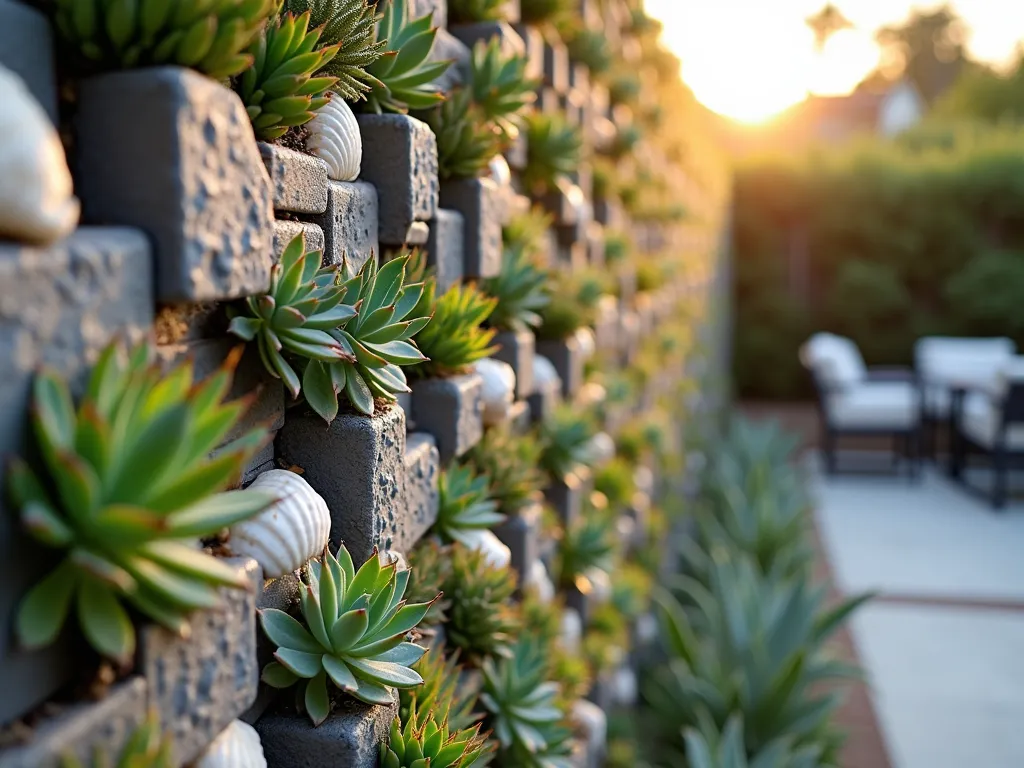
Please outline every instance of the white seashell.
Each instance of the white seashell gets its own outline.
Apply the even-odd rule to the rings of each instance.
[[[635,672],[627,666],[623,666],[616,670],[612,677],[612,698],[620,705],[626,707],[631,707],[635,705],[638,698],[638,682]]]
[[[80,206],[73,194],[73,184],[62,144],[55,129],[45,111],[28,90],[21,78],[0,65],[0,153],[0,237],[41,244],[47,244],[69,235],[79,222]]]
[[[535,353],[533,369],[535,387],[542,388],[546,388],[554,386],[561,387],[561,379],[553,363],[548,358]]]
[[[587,755],[601,756],[605,750],[607,734],[607,717],[604,711],[597,705],[584,699],[579,699],[572,703],[571,717],[574,723],[578,725],[587,745]]]
[[[589,442],[588,452],[595,463],[601,464],[611,460],[615,457],[616,448],[614,440],[607,432],[602,431],[595,434]]]
[[[556,589],[544,564],[541,560],[537,559],[532,564],[526,578],[526,586],[533,591],[542,604],[548,604],[552,602],[556,595]]]
[[[498,154],[489,162],[489,175],[501,189],[506,189],[511,188],[512,182],[512,175],[510,167],[504,155]]]
[[[362,141],[358,123],[351,109],[344,99],[335,96],[330,102],[318,111],[310,122],[306,124],[309,135],[306,142],[307,149],[327,163],[329,178],[339,181],[355,181],[360,174],[362,155]]]
[[[563,649],[568,653],[578,653],[582,641],[583,633],[583,628],[581,618],[579,614],[575,609],[569,608],[565,608],[561,616],[560,643]]]
[[[645,466],[638,466],[634,471],[634,483],[638,489],[648,494],[652,494],[654,490],[654,485],[655,479],[652,470]]]
[[[590,595],[597,604],[606,603],[611,599],[612,593],[612,586],[609,574],[604,570],[595,566],[586,569],[584,573],[591,586],[591,591]]]
[[[511,408],[514,402],[514,394],[516,379],[514,369],[508,363],[490,358],[478,360],[475,366],[475,371],[481,378],[483,382],[482,395],[484,410],[483,417],[485,425],[489,426],[503,422],[507,419]]]
[[[588,359],[596,353],[596,338],[593,331],[589,327],[578,328],[575,335],[579,347],[581,356],[585,359]]]
[[[481,529],[471,529],[462,533],[460,540],[463,545],[472,550],[479,551],[484,554],[487,561],[492,567],[499,568],[509,567],[511,560],[511,551],[492,531]]]
[[[322,552],[328,541],[331,523],[330,512],[324,500],[300,475],[286,470],[273,469],[260,474],[248,488],[268,492],[280,499],[255,517],[234,526],[230,532],[229,546],[237,555],[253,557],[262,566],[265,578],[275,578],[294,571]]]
[[[192,765],[192,768],[266,768],[267,764],[258,733],[253,727],[239,720],[235,720],[222,731]]]

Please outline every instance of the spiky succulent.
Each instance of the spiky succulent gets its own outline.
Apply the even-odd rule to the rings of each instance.
[[[527,116],[525,120],[525,129],[527,140],[527,164],[522,173],[523,181],[532,192],[543,192],[553,188],[558,180],[575,171],[581,162],[582,138],[579,130],[567,122],[561,113],[547,114],[537,112]]]
[[[507,139],[514,139],[518,134],[525,110],[535,102],[539,81],[526,77],[527,57],[517,53],[507,54],[498,36],[494,36],[489,42],[480,41],[474,46],[470,62],[470,76],[469,80],[473,101],[486,119],[492,121]]]
[[[446,711],[449,728],[454,731],[470,728],[479,722],[483,716],[476,708],[479,685],[474,677],[463,675],[464,669],[459,662],[458,651],[446,656],[439,648],[426,654],[414,667],[425,682],[416,688],[399,690],[400,704],[399,715],[403,721],[407,720],[414,707],[419,712]]]
[[[557,580],[560,585],[567,588],[575,585],[577,578],[583,575],[591,566],[607,570],[614,547],[612,524],[601,515],[591,514],[577,521],[566,529],[562,538],[558,543],[557,562]]]
[[[444,96],[439,86],[434,82],[446,72],[451,61],[429,61],[437,29],[431,26],[431,13],[415,20],[410,19],[410,0],[382,0],[385,6],[376,26],[376,40],[386,40],[382,56],[365,69],[374,78],[365,105],[367,111],[378,113],[389,112],[406,113],[410,110],[426,110],[443,101]]]
[[[168,768],[177,765],[172,758],[171,742],[164,738],[156,713],[151,712],[139,727],[132,734],[114,763],[108,752],[100,748],[96,749],[89,764],[93,768]],[[86,768],[84,764],[74,755],[69,754],[61,758],[60,768]]]
[[[263,669],[262,680],[274,688],[286,688],[300,682],[304,687],[304,706],[315,726],[321,724],[331,711],[327,679],[338,689],[368,703],[390,705],[394,700],[392,688],[409,688],[423,683],[422,677],[411,668],[427,650],[406,640],[407,634],[419,624],[429,608],[429,603],[410,604],[403,600],[409,577],[408,570],[398,572],[394,561],[383,566],[376,550],[357,571],[346,548],[342,545],[335,556],[325,551],[322,562],[312,560],[303,570],[303,587],[300,591],[301,610],[305,625],[278,609],[266,609],[259,612],[261,626],[268,637],[277,647],[274,660]]]
[[[413,602],[427,602],[433,600],[427,613],[421,623],[424,627],[433,627],[444,623],[451,601],[443,595],[442,588],[451,571],[451,564],[449,548],[441,545],[432,539],[424,539],[407,554],[411,574],[407,590],[409,600]]]
[[[414,707],[405,720],[405,726],[397,717],[392,723],[389,741],[380,745],[380,768],[468,768],[479,764],[478,759],[489,750],[486,738],[479,733],[479,724],[467,729],[450,731],[445,711],[431,711],[422,717]]]
[[[548,292],[549,275],[547,271],[538,267],[525,248],[506,248],[499,273],[483,282],[483,290],[496,300],[496,304],[487,323],[502,330],[523,331],[539,326],[541,322],[539,312],[551,301]]]
[[[545,340],[564,340],[573,335],[578,329],[590,325],[594,322],[597,303],[603,290],[595,290],[580,274],[564,275],[556,277],[550,291],[551,300],[540,310],[541,322],[536,328],[537,338]]]
[[[252,55],[244,52],[276,7],[276,0],[179,0],[173,3],[156,0],[55,0],[55,23],[62,35],[86,59],[105,69],[126,69],[155,65],[178,65],[192,68],[220,81],[238,74],[252,64]]]
[[[562,480],[582,465],[587,466],[592,462],[591,442],[596,430],[590,418],[579,410],[564,404],[556,410],[550,419],[543,422],[539,428],[539,438],[542,448],[540,463],[552,480]]]
[[[594,30],[578,24],[570,22],[559,25],[562,36],[567,46],[571,60],[586,65],[593,75],[599,75],[608,71],[614,62],[614,57],[604,30]]]
[[[333,77],[313,77],[314,73],[321,70],[337,53],[338,45],[316,49],[321,30],[308,28],[309,16],[308,12],[299,15],[285,14],[269,22],[250,47],[255,62],[235,82],[235,88],[245,106],[257,138],[268,141],[281,137],[291,127],[305,124],[313,118],[315,112],[328,103],[327,91],[338,81]]]
[[[193,542],[258,513],[274,499],[255,491],[220,492],[237,480],[245,463],[269,436],[260,426],[221,449],[213,460],[209,454],[222,444],[247,409],[248,399],[223,404],[241,349],[234,351],[221,369],[203,382],[195,385],[190,362],[166,372],[148,362],[149,347],[138,346],[127,361],[113,343],[102,352],[75,411],[67,383],[49,370],[39,374],[34,383],[31,422],[38,462],[31,465],[17,457],[11,461],[6,487],[28,533],[46,546],[65,552],[59,565],[29,591],[21,601],[15,619],[16,636],[23,647],[36,648],[52,644],[66,622],[74,599],[78,622],[87,641],[102,655],[126,664],[135,650],[135,632],[125,602],[147,617],[182,635],[188,632],[190,611],[220,605],[218,586],[247,588],[247,576],[196,548]]]
[[[624,459],[618,457],[606,463],[595,472],[594,481],[594,489],[603,494],[612,508],[622,507],[630,503],[635,491],[634,467]]]
[[[510,516],[515,515],[528,505],[536,501],[544,483],[544,478],[538,468],[541,449],[537,440],[528,435],[516,435],[506,427],[496,427],[486,431],[484,437],[470,452],[467,459],[479,473],[488,476],[491,496],[498,502],[500,512]]]
[[[495,300],[485,295],[472,283],[454,285],[435,302],[432,320],[415,337],[416,344],[428,361],[414,370],[424,375],[442,376],[456,374],[463,371],[473,363],[490,355],[497,350],[491,343],[497,331],[481,327],[494,309]]]
[[[452,602],[446,627],[447,641],[473,661],[504,653],[519,625],[509,602],[516,588],[515,574],[508,568],[499,568],[490,564],[484,552],[454,545],[451,550],[451,571],[443,586],[444,593]]]
[[[503,228],[503,243],[506,249],[524,252],[533,259],[543,253],[546,244],[545,241],[553,221],[552,217],[539,206],[533,206],[526,212],[512,218]]]
[[[448,7],[448,16],[450,24],[458,24],[505,20],[507,0],[449,0]]]
[[[686,750],[686,764],[692,768],[794,768],[813,768],[821,764],[821,750],[814,747],[806,747],[794,752],[790,740],[784,737],[775,740],[748,757],[742,716],[737,714],[730,717],[721,733],[713,721],[704,713],[698,713],[699,727],[687,727],[683,733]]]
[[[285,8],[293,13],[299,14],[308,11],[311,15],[311,27],[321,27],[320,46],[338,46],[337,52],[326,65],[323,74],[338,78],[332,89],[348,102],[365,99],[371,88],[378,84],[376,79],[366,70],[383,55],[386,40],[376,38],[375,26],[377,15],[376,7],[365,0],[285,0]]]
[[[564,14],[570,13],[574,8],[574,0],[520,0],[522,23],[539,24],[556,20]]]
[[[487,169],[490,162],[502,151],[501,135],[494,125],[473,102],[470,92],[464,88],[455,88],[446,100],[432,109],[416,115],[427,123],[436,136],[440,177],[448,179],[452,177],[473,178],[481,176]]]
[[[501,746],[501,754],[506,764],[526,768],[570,768],[568,741],[571,734],[563,724],[565,713],[554,704],[559,691],[556,684],[546,680],[547,661],[539,644],[527,635],[517,641],[509,658],[486,660],[482,667],[484,681],[480,700],[489,713],[487,721]]]
[[[471,467],[454,464],[440,474],[438,485],[439,501],[437,518],[433,529],[445,542],[458,542],[467,546],[471,546],[467,532],[489,529],[505,520],[505,516],[497,511],[497,504],[490,496],[488,478],[483,475],[477,475]]]

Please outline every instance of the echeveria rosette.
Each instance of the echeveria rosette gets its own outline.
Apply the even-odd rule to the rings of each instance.
[[[439,502],[437,519],[433,529],[446,543],[457,542],[467,546],[473,545],[467,532],[487,530],[503,522],[507,517],[498,511],[498,503],[490,497],[488,477],[477,475],[470,466],[452,465],[440,474],[438,485]]]
[[[411,668],[427,650],[407,640],[407,634],[420,623],[431,604],[407,604],[403,599],[410,571],[398,571],[395,562],[383,566],[376,550],[357,571],[345,546],[340,546],[336,557],[325,551],[323,562],[311,561],[304,570],[304,582],[300,592],[302,622],[277,609],[260,610],[260,622],[267,637],[276,645],[275,660],[263,668],[262,681],[275,688],[287,688],[298,683],[304,686],[303,697],[305,708],[315,726],[321,724],[330,712],[329,680],[335,688],[367,703],[389,705],[394,702],[393,688],[410,688],[422,684],[423,678]]]
[[[392,723],[389,740],[380,746],[380,768],[468,768],[482,764],[479,758],[492,751],[485,736],[479,734],[479,725],[462,730],[450,731],[446,711],[432,710],[421,716],[414,707],[405,719],[404,729],[398,717]]]
[[[209,536],[262,510],[275,499],[256,491],[221,492],[237,480],[246,462],[269,438],[265,428],[256,428],[209,456],[227,437],[249,406],[249,398],[223,403],[242,349],[235,350],[221,368],[201,383],[194,383],[191,363],[182,364],[169,372],[149,363],[149,348],[142,344],[126,360],[114,343],[102,352],[76,410],[67,383],[49,370],[39,374],[34,383],[31,423],[38,463],[12,459],[6,488],[29,534],[46,546],[66,552],[60,564],[22,598],[14,624],[19,644],[30,649],[52,644],[65,624],[74,598],[79,624],[88,643],[103,656],[128,664],[135,650],[135,631],[124,602],[150,619],[183,636],[189,631],[188,613],[220,605],[219,587],[248,588],[247,576],[195,547],[190,541]]]

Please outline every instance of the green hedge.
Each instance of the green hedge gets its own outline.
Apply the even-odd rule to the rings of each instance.
[[[735,180],[735,373],[738,390],[744,397],[793,398],[809,395],[809,380],[796,359],[799,345],[815,331],[828,330],[854,337],[869,364],[910,364],[913,341],[921,335],[1010,335],[1024,346],[1024,133],[1008,128],[927,126],[891,142],[860,143],[841,150],[811,150],[799,158],[763,158],[738,168]]]

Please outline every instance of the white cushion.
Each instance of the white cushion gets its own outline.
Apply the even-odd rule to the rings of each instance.
[[[924,385],[925,404],[930,412],[938,416],[948,415],[951,401],[950,389],[955,386],[964,386],[971,389],[989,390],[994,386],[998,372],[1015,353],[1015,344],[1011,339],[1003,337],[985,338],[934,337],[920,338],[914,348],[915,367]]]
[[[917,393],[911,382],[865,382],[830,396],[827,406],[829,422],[835,427],[851,429],[906,429],[915,426],[919,419],[919,407]]]
[[[965,396],[961,424],[962,431],[974,442],[986,448],[994,448],[1002,418],[1001,404],[998,399],[981,392],[970,392]],[[1003,446],[1015,450],[1024,449],[1024,423],[1013,423],[1005,431]]]
[[[805,344],[801,351],[801,359],[805,366],[813,370],[816,375],[828,389],[840,389],[852,386],[864,381],[867,371],[862,357],[855,343],[848,338],[829,333],[818,333],[811,337]]]

